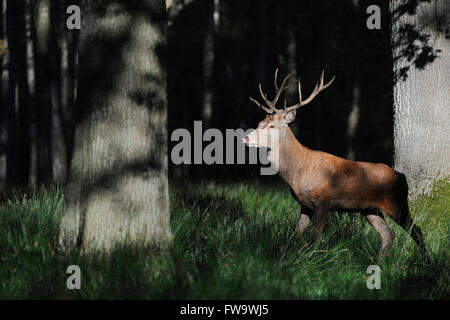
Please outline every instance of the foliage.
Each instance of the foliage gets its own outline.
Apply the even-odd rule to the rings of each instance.
[[[395,80],[400,79],[406,81],[411,65],[420,70],[424,70],[426,66],[432,63],[439,57],[440,49],[433,48],[433,41],[430,40],[431,35],[423,31],[425,26],[429,28],[427,32],[430,32],[430,28],[438,32],[444,34],[448,39],[448,26],[444,27],[445,23],[440,22],[441,18],[436,14],[433,18],[433,23],[427,23],[424,25],[419,24],[420,18],[415,18],[414,23],[403,23],[398,30],[399,33],[397,43],[393,43],[394,46],[399,46],[401,49],[400,55],[407,60],[411,64],[401,68],[395,76]],[[430,3],[432,0],[409,0],[402,2],[392,14],[392,18],[394,21],[402,19],[405,17],[414,18],[413,16],[420,17],[419,8],[421,4]]]
[[[242,299],[450,299],[448,288],[450,182],[439,182],[430,197],[421,197],[411,204],[412,215],[424,232],[431,253],[431,263],[425,266],[418,250],[409,236],[391,221],[389,221],[397,236],[393,246],[384,261],[380,262],[382,290],[368,290],[366,286],[366,267],[377,262],[373,260],[380,244],[378,234],[357,214],[330,214],[323,238],[317,245],[312,244],[313,228],[309,227],[305,233],[305,241],[298,240],[293,231],[298,215],[298,206],[291,197],[287,187],[274,184],[269,187],[257,183],[217,184],[204,182],[200,184],[171,184],[171,199],[172,231],[175,236],[174,245],[169,252],[151,253],[151,248],[117,248],[109,259],[101,256],[81,257],[75,252],[63,256],[58,253],[55,246],[63,196],[62,190],[38,190],[30,194],[17,194],[0,205],[0,298],[35,298],[170,299]],[[79,265],[82,271],[82,290],[66,290],[66,267],[73,264]]]

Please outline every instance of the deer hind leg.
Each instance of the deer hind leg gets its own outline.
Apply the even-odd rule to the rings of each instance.
[[[408,206],[406,203],[402,208],[394,221],[402,227],[406,232],[410,234],[410,235],[418,246],[424,258],[426,264],[429,262],[429,259],[423,235],[421,229],[416,225],[412,219],[411,215],[410,215]]]
[[[381,236],[382,244],[378,254],[378,259],[382,259],[392,244],[395,237],[394,233],[390,228],[383,216],[383,215],[379,214],[376,210],[364,211],[364,215],[369,224],[377,231],[377,233]]]
[[[399,225],[407,232],[411,231],[410,235],[416,243],[421,251],[422,254],[424,259],[425,263],[429,263],[429,257],[426,248],[423,235],[421,229],[415,224],[414,223],[411,217],[409,216],[408,218],[399,222]]]
[[[390,217],[408,233],[413,239],[420,249],[426,263],[428,263],[429,259],[426,248],[423,235],[421,230],[413,221],[409,211],[408,205],[406,200],[400,205],[396,205],[392,201],[389,206],[384,206],[382,209],[383,213],[387,214]]]

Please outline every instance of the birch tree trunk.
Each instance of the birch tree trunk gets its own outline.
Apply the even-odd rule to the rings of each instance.
[[[392,35],[394,66],[394,73],[398,73],[402,68],[410,67],[406,80],[397,80],[394,85],[394,143],[395,153],[394,157],[395,169],[404,173],[407,177],[410,189],[410,196],[414,198],[419,194],[425,194],[430,193],[433,181],[450,176],[450,110],[449,106],[450,96],[449,85],[450,63],[450,42],[443,33],[438,31],[441,24],[448,26],[449,14],[450,10],[448,1],[434,1],[420,4],[415,15],[406,15],[396,16],[395,11],[406,1],[402,0],[391,0],[390,5],[392,20]],[[417,30],[430,35],[430,41],[433,47],[441,50],[439,58],[421,70],[412,66],[402,54],[403,45],[400,40],[400,29],[407,23],[413,24]]]
[[[65,250],[78,244],[84,252],[94,249],[109,251],[117,244],[148,245],[164,246],[171,238],[169,222],[168,183],[166,77],[165,69],[166,47],[166,13],[164,0],[102,1],[83,1],[83,21],[80,37],[80,64],[74,148],[65,198],[65,208],[60,228],[59,243]]]

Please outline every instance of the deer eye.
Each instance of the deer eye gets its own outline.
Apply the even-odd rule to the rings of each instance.
[[[269,125],[269,129],[272,129],[276,127],[273,125]]]

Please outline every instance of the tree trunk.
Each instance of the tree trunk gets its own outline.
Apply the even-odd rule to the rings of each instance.
[[[65,165],[67,169],[70,164],[70,150],[72,146],[73,138],[74,118],[75,86],[76,82],[75,55],[75,42],[78,31],[73,31],[67,32],[63,26],[63,32],[58,32],[58,41],[61,46],[61,52],[60,79],[61,77],[60,90],[61,94],[59,111],[63,125],[63,131],[65,144],[66,158],[65,156],[66,163]],[[59,4],[59,6],[62,24],[64,25],[66,16],[65,13],[68,3],[65,1]]]
[[[52,169],[52,183],[59,185],[64,184],[67,176],[67,162],[66,141],[64,131],[62,98],[62,81],[67,79],[62,79],[61,70],[65,61],[62,60],[60,44],[62,43],[60,36],[61,32],[66,33],[73,32],[67,30],[61,22],[59,14],[59,5],[53,0],[50,10],[50,54],[52,58],[50,68],[51,78],[50,83],[51,105],[51,147]]]
[[[258,83],[262,83],[266,80],[267,70],[266,72],[267,58],[266,52],[267,48],[267,35],[268,31],[267,20],[267,11],[268,3],[266,0],[262,0],[259,5],[256,9],[258,13],[257,16],[257,35],[256,35],[258,43],[257,44],[259,52],[257,56],[257,61],[255,69],[255,77]],[[274,73],[274,70],[270,71]]]
[[[6,166],[6,180],[8,184],[13,184],[16,179],[16,154],[17,133],[16,128],[16,109],[18,94],[17,71],[16,27],[14,22],[15,14],[15,4],[13,0],[8,0],[6,3],[6,25],[7,43],[9,55],[8,64],[8,74],[6,100],[7,130],[7,143]]]
[[[50,0],[42,0],[36,2],[36,17],[35,22],[36,34],[35,47],[36,69],[36,92],[38,92],[36,103],[36,121],[37,151],[38,157],[37,162],[38,170],[37,169],[38,178],[37,176],[38,183],[50,183],[52,179],[51,135],[51,120],[52,108],[50,84],[51,77],[50,34]]]
[[[297,79],[297,49],[296,32],[296,28],[297,22],[295,17],[296,11],[296,6],[294,1],[288,1],[287,6],[288,24],[286,32],[287,33],[286,56],[287,54],[286,61],[287,68],[286,72],[292,74],[292,79]],[[298,98],[298,91],[296,90],[297,86],[293,86],[295,87],[287,91],[286,95],[288,104],[293,104],[297,102]],[[295,121],[290,124],[291,129],[296,136],[299,132],[299,125],[298,121]]]
[[[448,1],[434,1],[420,4],[416,14],[412,16],[406,14],[399,16],[394,15],[395,10],[405,1],[390,1],[390,8],[392,16],[392,36],[394,63],[394,74],[398,74],[401,69],[412,65],[402,54],[403,47],[400,41],[400,28],[407,23],[414,24],[416,29],[424,33],[431,35],[430,39],[433,47],[441,50],[440,57],[430,64],[426,65],[423,70],[411,67],[406,81],[397,80],[394,85],[394,145],[395,151],[394,160],[396,170],[404,173],[407,177],[412,198],[421,193],[426,194],[430,192],[433,181],[450,176],[450,113],[449,109],[450,93],[448,89],[448,74],[450,66],[450,43],[439,30],[440,24],[447,25],[449,8]]]
[[[360,120],[361,104],[361,77],[362,79],[361,70],[362,70],[360,61],[361,59],[359,55],[354,58],[353,66],[354,64],[352,76],[351,109],[347,119],[347,149],[346,158],[349,160],[356,160],[356,134]],[[358,54],[361,50],[358,47],[361,42],[360,28],[355,28],[353,36],[353,42],[355,45],[354,52]],[[360,5],[359,0],[352,0],[354,12],[353,13],[355,17],[360,16]]]
[[[27,44],[26,15],[25,2],[17,2],[13,5],[15,6],[14,22],[16,30],[16,37],[17,81],[16,125],[16,144],[13,146],[15,151],[15,159],[14,166],[15,175],[14,184],[18,186],[25,186],[28,184],[30,164],[30,138],[29,134],[30,120],[30,111],[29,107],[30,99],[30,94],[28,78],[28,66]]]
[[[7,147],[8,143],[7,112],[6,105],[7,107],[9,76],[9,48],[7,48],[7,17],[7,0],[2,0],[1,5],[1,33],[0,35],[3,40],[4,51],[1,56],[2,60],[1,77],[1,102],[2,102],[0,110],[0,182],[5,183],[7,174]]]
[[[360,76],[356,70],[354,75],[352,93],[352,99],[351,110],[347,122],[347,153],[346,158],[349,160],[356,160],[356,131],[358,127],[360,116],[361,94],[361,81]]]
[[[30,121],[29,129],[30,145],[29,184],[34,186],[37,182],[37,144],[36,121],[35,114],[36,116],[35,103],[35,61],[33,45],[33,13],[34,3],[30,0],[26,0],[25,5],[25,19],[26,41],[26,63],[27,73],[28,95],[28,106]]]
[[[74,148],[65,199],[65,209],[60,227],[59,243],[65,249],[79,245],[83,251],[97,249],[109,252],[116,244],[151,245],[166,245],[171,237],[169,222],[167,136],[166,74],[165,67],[166,51],[166,13],[164,1],[111,1],[83,1],[83,25],[80,36],[80,53],[79,80]]]
[[[204,39],[203,66],[203,96],[202,115],[203,125],[206,129],[211,126],[212,113],[213,105],[213,73],[215,57],[214,46],[214,32],[215,34],[214,25],[214,19],[215,7],[213,1],[214,0],[210,0],[207,5],[207,27]]]
[[[70,160],[72,155],[74,138],[75,124],[75,116],[78,87],[79,54],[78,52],[79,46],[79,32],[73,32],[68,35],[69,49],[69,63],[68,88],[70,91],[68,94],[70,104],[68,107],[68,112],[69,113],[65,114],[67,138],[68,166],[70,169]]]

